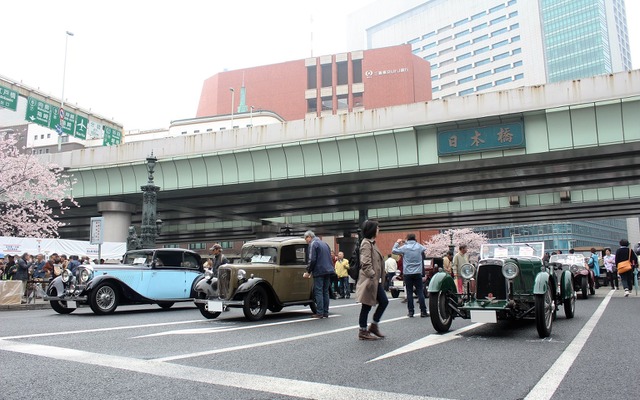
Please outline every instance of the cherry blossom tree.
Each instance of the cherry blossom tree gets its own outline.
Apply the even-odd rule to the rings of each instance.
[[[57,220],[58,215],[54,213],[52,207],[58,208],[61,214],[71,206],[78,206],[71,195],[71,187],[72,183],[68,176],[64,175],[61,168],[53,164],[47,164],[32,154],[21,154],[17,146],[18,137],[14,134],[0,135],[0,236],[31,237],[39,237],[46,238],[58,236],[58,228],[64,224]]]
[[[464,228],[462,229],[451,229],[435,235],[428,241],[424,243],[427,248],[427,256],[432,257],[441,257],[445,255],[449,249],[449,246],[451,242],[451,234],[453,234],[453,243],[456,249],[462,244],[466,244],[468,249],[468,253],[472,256],[479,253],[481,245],[488,242],[485,233],[475,233],[472,229]]]

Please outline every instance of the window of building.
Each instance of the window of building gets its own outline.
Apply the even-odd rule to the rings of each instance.
[[[485,46],[485,47],[480,48],[474,51],[474,55],[480,54],[486,52],[490,50],[490,48],[489,46]]]
[[[47,135],[48,140],[50,137],[51,139],[51,135],[49,132]]]
[[[432,77],[431,75],[431,80],[434,81],[438,80],[439,79],[439,75],[433,75]]]
[[[469,34],[471,32],[467,29],[463,31],[461,31],[459,32],[454,35],[455,38],[458,38]]]
[[[485,59],[477,61],[474,65],[476,67],[484,65],[489,63],[490,61],[490,59],[489,58],[485,58]]]
[[[359,60],[353,60],[352,63],[352,69],[353,78],[352,76],[353,83],[362,83],[362,60],[358,59]]]
[[[472,28],[472,32],[474,32],[481,29],[486,27],[487,25],[487,23],[486,22],[475,26]]]
[[[344,94],[345,95],[338,95],[337,98],[337,109],[340,110],[344,110],[348,109],[348,95]]]
[[[456,27],[461,25],[467,22],[469,20],[466,18],[463,19],[458,21],[454,23],[454,27]]]
[[[457,57],[456,60],[457,61],[463,60],[467,58],[471,57],[471,53],[469,52],[464,54],[463,54]]]
[[[453,39],[452,36],[448,36],[448,37],[443,38],[438,41],[438,45],[446,43],[449,41],[451,41]]]
[[[344,85],[348,84],[348,65],[346,61],[342,62],[338,62],[336,63],[337,69],[337,84],[340,85]]]
[[[317,69],[315,65],[311,66],[307,66],[307,89],[313,89],[317,88]]]
[[[445,84],[440,87],[444,90],[445,89],[447,89],[453,87],[455,84],[455,82],[451,82],[446,84]]]
[[[516,23],[512,25],[508,28],[511,30],[518,29],[519,27],[519,23]]]
[[[517,11],[513,11],[515,12],[511,12],[509,15],[509,18],[512,18],[518,15],[518,12]]]
[[[508,16],[504,15],[490,21],[490,24],[493,25],[503,21],[507,19],[507,17]]]
[[[481,91],[492,87],[492,83],[489,83],[481,85],[476,88],[476,91]]]
[[[493,37],[494,37],[507,32],[509,28],[505,27],[503,28],[502,28],[492,32],[491,35]]]
[[[194,130],[194,134],[199,133],[200,133],[200,130]]]
[[[505,8],[505,7],[504,3],[503,3],[489,9],[489,13],[493,13]]]
[[[498,48],[503,46],[507,44],[508,44],[508,38],[507,40],[499,41],[501,42],[497,42],[491,47],[494,48]]]
[[[423,57],[424,60],[430,60],[436,57],[437,55],[437,53],[432,53],[428,55]]]
[[[440,87],[438,86],[432,88],[432,93],[434,93],[440,91]]]
[[[454,62],[453,58],[450,58],[450,59],[442,61],[440,64],[441,68],[442,67],[450,64]]]
[[[487,34],[483,34],[485,35],[482,35],[473,39],[473,43],[475,43],[488,39],[489,35]]]
[[[492,71],[489,70],[476,74],[475,78],[478,79],[491,75],[491,72]]]
[[[521,61],[517,61],[513,63],[513,66],[514,68],[519,67],[523,65],[523,62]]]
[[[466,47],[470,45],[470,41],[466,41],[464,42],[463,42],[455,46],[456,50],[458,50],[458,49]]]
[[[468,70],[472,68],[472,64],[469,64],[462,66],[457,69],[458,74],[459,73]]]
[[[436,33],[437,32],[434,31],[430,32],[422,36],[422,40],[424,40],[435,35]]]
[[[44,139],[44,134],[41,134],[40,139]]]
[[[518,35],[519,36],[514,36],[511,40],[512,44],[514,42],[520,41],[520,36]]]
[[[62,136],[61,142],[64,143],[68,143],[69,141],[69,135],[65,135],[67,134],[63,135]]]
[[[450,70],[445,72],[440,75],[441,78],[446,78],[444,77],[450,76],[454,74],[454,70]],[[444,89],[444,86],[443,87]]]
[[[165,244],[164,243],[163,248],[180,248],[179,244]]]
[[[322,87],[331,87],[333,83],[332,82],[332,64],[325,64],[321,65],[321,79]]]
[[[514,81],[515,80],[523,79],[524,75],[523,73],[518,73],[520,74],[516,74],[514,77]]]
[[[468,95],[474,93],[475,88],[470,88],[459,92],[458,95],[461,96]]]
[[[499,54],[493,57],[493,61],[495,61],[509,57],[510,53],[509,52],[506,52]]]
[[[479,18],[480,18],[486,14],[486,12],[484,11],[481,12],[471,16],[471,20],[475,20]]]
[[[422,50],[426,50],[432,48],[436,46],[436,42],[432,42],[427,44],[422,47]]]
[[[206,132],[210,132],[214,130],[212,128],[208,128],[206,131]]]
[[[438,29],[437,33],[440,33],[445,32],[451,29],[451,25],[448,25],[443,27],[439,29]]]
[[[413,44],[421,40],[421,38],[419,37],[411,39],[406,43],[411,44]]]
[[[355,92],[357,93],[353,93],[353,107],[364,107],[363,97],[363,93],[361,92]]]
[[[432,71],[438,68],[439,66],[439,64],[437,63],[435,63],[431,65],[431,69]]]
[[[468,77],[463,78],[459,80],[458,79],[458,84],[461,84],[469,82],[472,80],[473,80],[473,78],[472,76],[468,76]]]
[[[497,73],[505,71],[512,68],[510,64],[507,64],[494,69],[494,73]]]
[[[312,99],[307,99],[307,112],[309,113],[313,113],[317,112],[317,99],[315,98],[310,98]]]
[[[332,96],[323,96],[325,97],[321,97],[322,111],[333,110],[333,105]]]
[[[507,4],[507,6],[511,6],[517,3],[517,0],[510,0]]]
[[[38,135],[34,135],[34,140],[37,140],[38,139]]]
[[[511,54],[513,55],[520,54],[522,50],[520,49],[522,48],[517,48],[513,50],[512,50]]]
[[[199,250],[206,249],[206,243],[202,242],[198,243],[190,243],[188,244],[188,248],[191,250]]]
[[[49,149],[47,149],[49,148],[45,149],[45,153],[49,153]]]
[[[444,49],[439,52],[440,57],[441,56],[449,53],[453,51],[452,47],[451,47]]]
[[[496,81],[495,84],[496,86],[501,85],[506,83],[511,82],[512,78],[511,77],[507,77]]]

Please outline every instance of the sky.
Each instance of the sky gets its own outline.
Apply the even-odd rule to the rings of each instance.
[[[125,131],[167,128],[172,120],[194,117],[204,80],[222,71],[270,64],[311,57],[348,51],[346,33],[347,15],[375,0],[325,0],[321,1],[287,0],[258,1],[166,0],[56,0],[0,0],[0,9],[3,15],[0,39],[0,75],[46,93],[58,99],[62,94],[66,41],[67,50],[64,92],[65,102],[77,105],[124,125]],[[640,68],[640,0],[626,0],[627,16],[634,68]]]

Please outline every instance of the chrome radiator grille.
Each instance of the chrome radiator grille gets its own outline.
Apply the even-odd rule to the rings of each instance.
[[[490,293],[492,297],[498,299],[507,299],[507,284],[502,272],[502,266],[498,265],[481,265],[478,269],[476,281],[476,298],[481,299],[488,298]]]
[[[231,277],[231,270],[227,268],[219,268],[218,273],[218,289],[220,298],[226,299],[229,294],[229,290]]]

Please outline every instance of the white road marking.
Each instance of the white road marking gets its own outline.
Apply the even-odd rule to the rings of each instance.
[[[221,386],[230,387],[283,396],[289,396],[302,398],[328,400],[334,399],[373,400],[393,399],[414,400],[422,399],[431,400],[437,400],[436,398],[419,396],[344,386],[259,375],[217,370],[151,361],[119,356],[106,355],[59,347],[13,342],[0,339],[0,351],[8,351],[39,356],[59,360],[129,371],[151,375]]]
[[[260,347],[300,340],[351,330],[357,333],[358,326],[357,325],[325,331],[316,332],[308,334],[295,336],[267,341],[230,347],[223,348],[187,354],[158,358],[152,360],[155,361],[162,362],[178,360],[203,356],[223,353]],[[391,322],[407,318],[406,316],[380,321],[383,323]]]
[[[392,357],[410,352],[439,344],[445,343],[449,341],[461,338],[460,334],[484,325],[484,323],[476,323],[463,328],[443,334],[431,334],[427,336],[393,351],[368,361],[366,362],[368,363]]]
[[[609,302],[614,291],[610,291],[585,325],[561,355],[525,398],[525,400],[541,400],[550,399],[557,389],[582,349],[599,320],[603,314]]]

